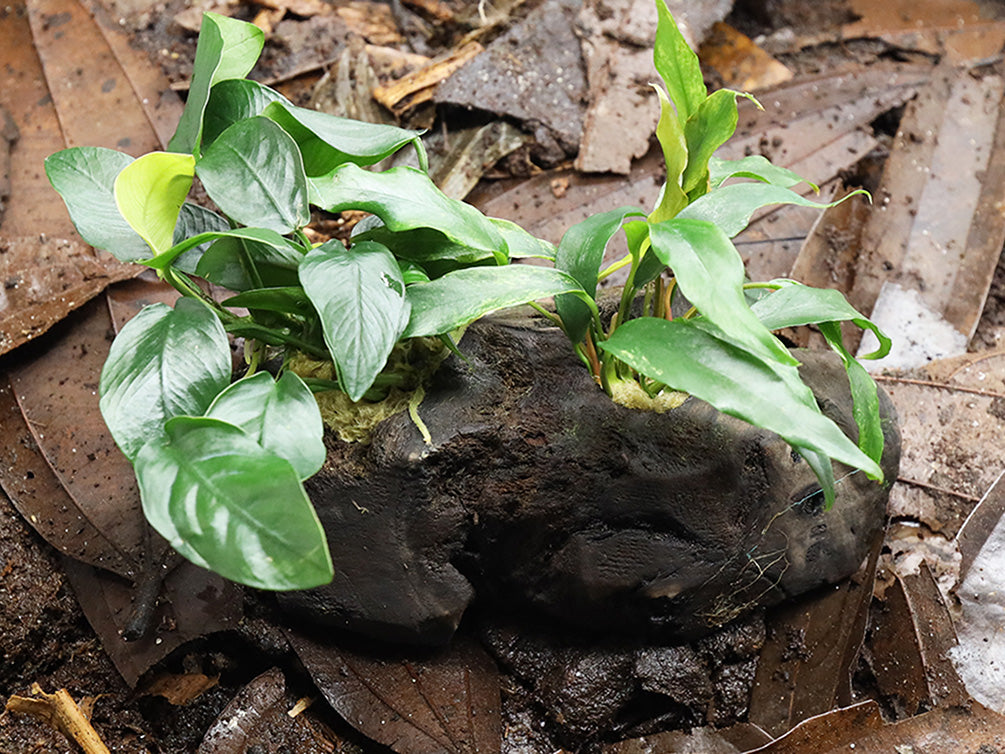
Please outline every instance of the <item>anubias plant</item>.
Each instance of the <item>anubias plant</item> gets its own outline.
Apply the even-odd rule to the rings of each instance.
[[[346,120],[295,106],[276,91],[245,78],[261,52],[264,35],[252,25],[207,12],[200,32],[189,98],[168,150],[134,158],[108,148],[74,147],[48,157],[45,168],[83,239],[120,260],[148,266],[183,295],[175,306],[149,305],[117,334],[100,379],[100,408],[114,439],[135,468],[146,517],[182,555],[235,581],[267,589],[300,589],[328,582],[333,574],[326,539],[302,483],[320,469],[325,457],[322,418],[313,392],[340,391],[349,405],[381,400],[392,386],[422,389],[394,351],[415,339],[438,338],[453,351],[459,328],[494,310],[555,296],[556,314],[535,305],[561,327],[600,385],[620,402],[672,401],[683,391],[785,438],[815,470],[828,503],[835,497],[832,458],[881,481],[882,441],[875,384],[842,344],[839,323],[847,319],[876,332],[885,354],[887,339],[836,292],[812,289],[789,280],[747,284],[741,260],[731,241],[759,207],[783,202],[822,207],[790,190],[801,179],[757,156],[728,162],[712,156],[737,127],[737,93],[723,89],[708,96],[695,58],[661,0],[654,61],[666,87],[657,134],[667,162],[667,182],[654,211],[620,207],[571,228],[556,248],[515,226],[442,194],[430,180],[419,132]],[[771,330],[815,323],[847,366],[860,433],[858,447],[821,414],[792,357]],[[313,206],[332,212],[359,210],[369,213],[350,241],[312,244],[305,232]],[[618,313],[602,318],[596,299],[599,281],[621,267],[629,267]],[[411,144],[420,168],[367,169]],[[620,229],[630,249],[626,258],[601,271],[605,246]],[[244,339],[246,370],[234,382],[228,334]],[[330,363],[330,379],[297,376],[303,357]],[[186,200],[197,177],[216,212]],[[554,267],[510,263],[521,256],[553,260]],[[691,308],[676,319],[670,314],[676,297]],[[221,300],[209,292],[223,288],[235,294]]]

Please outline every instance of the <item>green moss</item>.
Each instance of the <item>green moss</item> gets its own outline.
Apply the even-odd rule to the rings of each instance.
[[[415,338],[396,344],[380,377],[396,383],[387,388],[385,394],[377,400],[364,399],[353,403],[343,391],[333,390],[314,393],[325,425],[346,442],[369,444],[375,427],[389,417],[408,410],[410,405],[420,402],[424,393],[424,388],[449,352],[439,340],[434,338]],[[319,361],[298,352],[286,366],[301,377],[328,380],[336,380],[333,362]],[[371,397],[378,390],[370,390]]]

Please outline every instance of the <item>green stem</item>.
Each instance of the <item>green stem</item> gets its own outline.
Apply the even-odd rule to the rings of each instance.
[[[313,247],[313,244],[301,228],[296,228],[295,234],[303,249],[307,252],[311,251]]]
[[[615,272],[632,263],[633,261],[633,255],[629,253],[620,259],[610,265],[599,273],[598,274],[598,282],[605,279]]]
[[[429,169],[428,156],[423,143],[420,137],[417,137],[411,141],[416,152],[419,169],[428,175]]]
[[[566,332],[564,324],[560,317],[549,311],[539,304],[535,302],[530,302],[529,305],[535,310],[565,332]]]

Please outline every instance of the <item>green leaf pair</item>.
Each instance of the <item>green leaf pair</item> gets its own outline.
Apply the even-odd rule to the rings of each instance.
[[[332,574],[325,536],[300,482],[318,471],[325,458],[320,413],[307,386],[289,371],[277,381],[264,372],[230,384],[230,351],[226,336],[214,312],[195,300],[181,299],[174,310],[161,304],[147,307],[124,327],[112,345],[100,381],[100,408],[116,442],[135,467],[145,514],[155,529],[185,557],[241,583],[273,589],[306,588],[328,582]]]

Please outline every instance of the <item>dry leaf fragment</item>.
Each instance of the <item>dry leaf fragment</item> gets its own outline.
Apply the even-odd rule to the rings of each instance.
[[[755,44],[750,38],[723,22],[716,22],[699,50],[699,56],[702,62],[716,71],[723,80],[724,85],[743,91],[752,91],[769,88],[789,81],[793,76],[792,71]]]
[[[378,86],[373,91],[373,98],[393,112],[399,115],[419,104],[431,100],[437,85],[481,52],[483,48],[478,42],[470,42],[459,49],[451,52],[447,56],[434,59],[419,69],[385,85]]]

